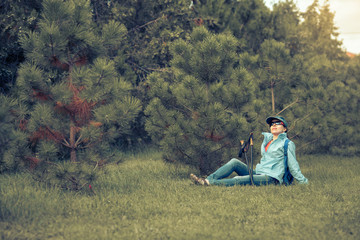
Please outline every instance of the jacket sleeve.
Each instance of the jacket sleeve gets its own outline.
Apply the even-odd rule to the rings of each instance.
[[[302,174],[298,163],[296,159],[295,149],[296,150],[295,144],[291,141],[289,142],[288,151],[288,165],[290,172],[297,181],[301,184],[308,184],[308,179]]]

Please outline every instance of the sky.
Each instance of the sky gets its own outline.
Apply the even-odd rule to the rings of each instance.
[[[337,38],[343,42],[343,49],[349,52],[356,54],[360,54],[360,0],[329,0],[330,9],[335,15],[334,20],[334,24],[338,29],[339,37]],[[314,0],[294,0],[294,1],[301,12],[305,12],[308,6],[312,4]],[[278,2],[282,0],[264,0],[265,4],[270,8],[271,8],[273,4]],[[324,0],[319,0],[320,6],[326,1]]]

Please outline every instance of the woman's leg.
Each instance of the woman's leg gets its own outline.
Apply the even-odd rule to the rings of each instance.
[[[251,183],[250,176],[248,175],[244,175],[246,176],[237,176],[233,178],[225,179],[213,179],[209,180],[210,184],[213,185],[231,186],[238,185],[250,185]],[[278,184],[278,181],[275,179],[266,175],[253,175],[253,181],[255,186],[274,184]]]
[[[243,163],[239,160],[235,158],[233,158],[227,163],[218,169],[213,173],[206,178],[210,183],[211,185],[212,183],[212,181],[222,179],[227,177],[231,175],[234,171],[240,176],[244,176],[249,174],[248,171],[247,165]]]
[[[260,174],[255,174],[254,173],[253,178],[254,185],[258,186],[262,185],[266,185],[273,184],[275,185],[279,183],[280,182],[276,179],[266,175]]]

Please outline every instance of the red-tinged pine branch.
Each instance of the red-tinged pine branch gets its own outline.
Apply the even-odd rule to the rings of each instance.
[[[74,85],[72,82],[71,77],[68,82],[68,86],[70,90],[74,95],[74,97],[78,97],[78,96],[80,92],[80,88]]]
[[[88,59],[87,56],[83,55],[81,56],[80,56],[74,61],[74,65],[78,67],[81,66],[86,65],[88,63]]]
[[[51,130],[48,126],[45,126],[45,127],[48,132],[52,136],[51,140],[52,139],[58,143],[61,142],[62,139],[64,139],[63,133],[62,135],[60,132]]]
[[[68,116],[72,116],[72,112],[71,109],[69,109],[68,105],[66,105],[58,101],[57,103],[56,101],[55,107],[54,107],[57,112],[63,115]]]
[[[19,121],[19,125],[18,125],[21,130],[25,131],[27,128],[27,126],[28,120],[24,119],[22,119]]]
[[[29,139],[32,143],[33,145],[36,144],[37,141],[41,139],[45,139],[53,141],[57,143],[60,143],[64,138],[64,136],[59,132],[51,130],[48,126],[44,126],[46,127],[41,127],[36,131],[35,131]]]
[[[29,168],[32,169],[33,169],[39,164],[40,160],[39,158],[33,157],[25,157],[25,159],[29,165]]]
[[[58,58],[58,57],[54,55],[50,57],[50,61],[51,65],[59,69],[61,69],[67,71],[69,70],[69,64],[61,62]]]
[[[214,131],[213,129],[210,133],[207,129],[207,131],[205,131],[204,135],[206,139],[209,139],[215,142],[218,142],[225,138],[225,136],[217,134],[214,133]]]
[[[89,124],[95,127],[99,127],[103,125],[102,124],[101,122],[90,121]]]
[[[200,26],[202,26],[204,24],[204,20],[201,18],[197,18],[193,19],[193,20],[195,24],[195,25]]]
[[[81,126],[87,124],[90,120],[92,116],[92,110],[96,104],[95,102],[88,102],[87,100],[83,100],[78,97],[73,97],[73,98],[72,102],[66,105],[60,102],[56,102],[55,109],[59,112],[66,115],[70,116],[72,122],[74,122],[77,126]]]
[[[39,100],[45,101],[50,100],[52,100],[52,97],[48,94],[47,94],[44,92],[40,90],[36,89],[33,88],[32,91],[33,91],[32,93],[33,97]]]

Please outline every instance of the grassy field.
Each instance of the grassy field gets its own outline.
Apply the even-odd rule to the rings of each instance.
[[[28,174],[0,176],[0,239],[308,239],[360,239],[360,158],[341,158],[329,156],[302,156],[298,158],[303,173],[310,181],[309,185],[247,187],[204,187],[193,185],[189,179],[190,168],[166,164],[160,160],[161,154],[157,152],[147,153],[131,156],[126,161],[118,165],[110,165],[106,167],[106,174],[101,175],[93,185],[96,195],[76,194],[46,187],[36,182]]]

